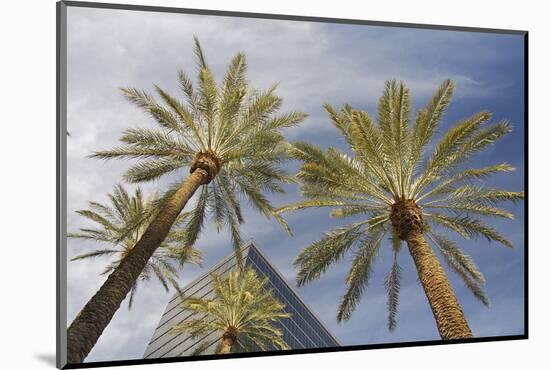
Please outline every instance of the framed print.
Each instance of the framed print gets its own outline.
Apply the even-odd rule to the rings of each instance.
[[[205,360],[410,346],[452,344],[527,338],[527,62],[528,32],[297,16],[64,1],[57,3],[58,249],[57,367],[70,368]]]

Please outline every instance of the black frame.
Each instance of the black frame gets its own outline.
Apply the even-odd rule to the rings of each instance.
[[[528,232],[529,228],[528,215],[529,204],[528,187],[528,175],[529,171],[528,150],[529,123],[528,118],[529,105],[528,94],[528,31],[439,25],[375,21],[276,14],[225,11],[206,9],[198,9],[90,2],[74,1],[58,1],[56,5],[57,24],[56,103],[57,140],[56,145],[56,173],[57,179],[56,194],[57,198],[56,233],[57,246],[56,253],[56,300],[57,304],[56,319],[56,367],[62,369],[90,368],[131,365],[185,362],[237,358],[257,357],[315,353],[353,351],[371,349],[396,348],[436,345],[491,342],[529,339],[528,312],[528,277]],[[66,65],[67,58],[66,49],[66,7],[73,7],[173,13],[206,15],[316,22],[366,25],[437,30],[523,35],[524,41],[524,159],[525,166],[524,189],[525,194],[524,211],[524,334],[452,340],[437,340],[358,345],[334,347],[248,353],[221,354],[152,359],[119,360],[91,362],[78,364],[66,364],[66,329],[67,325],[66,306],[66,190]]]

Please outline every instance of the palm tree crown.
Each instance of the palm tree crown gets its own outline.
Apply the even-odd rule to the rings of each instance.
[[[362,216],[363,219],[332,231],[302,251],[294,261],[298,269],[297,282],[302,285],[318,279],[330,265],[340,260],[349,251],[355,249],[355,254],[346,280],[347,290],[340,303],[337,318],[339,322],[350,318],[359,301],[371,275],[371,267],[385,236],[389,234],[394,255],[393,264],[385,281],[388,297],[389,329],[394,330],[401,273],[396,257],[403,241],[407,241],[412,255],[417,235],[426,235],[433,247],[439,251],[451,269],[461,277],[473,294],[485,304],[489,303],[483,291],[485,279],[471,258],[449,239],[433,229],[440,226],[468,239],[479,236],[511,247],[512,243],[479,218],[495,217],[514,218],[511,213],[497,206],[504,201],[519,201],[524,193],[489,187],[478,181],[494,173],[512,171],[512,167],[505,163],[479,168],[464,168],[463,164],[473,156],[510,132],[512,127],[506,122],[488,123],[492,115],[487,112],[480,112],[456,124],[445,133],[429,156],[425,156],[425,150],[436,132],[453,93],[454,83],[447,79],[439,88],[428,104],[417,112],[415,121],[411,123],[411,107],[409,91],[402,82],[388,81],[378,105],[378,123],[374,121],[367,112],[355,109],[348,105],[337,111],[329,105],[324,105],[332,122],[342,135],[353,152],[353,157],[333,147],[324,151],[310,144],[299,142],[293,144],[292,155],[304,163],[297,175],[301,182],[301,192],[308,199],[282,208],[278,212],[286,212],[311,207],[330,207],[332,217]],[[426,270],[421,271],[417,262],[417,268],[423,284]],[[430,301],[434,312],[438,308]]]
[[[157,200],[153,197],[144,197],[141,190],[137,188],[132,196],[119,184],[108,197],[111,204],[107,205],[96,202],[89,202],[89,209],[76,211],[82,216],[98,224],[98,228],[81,228],[79,233],[68,233],[69,238],[97,241],[108,244],[108,248],[97,249],[73,257],[71,261],[82,260],[99,257],[111,257],[112,261],[106,266],[101,275],[109,274],[118,266],[122,260],[132,249],[141,236],[158,209],[156,204]],[[128,304],[131,309],[139,282],[149,281],[152,277],[156,277],[168,293],[170,284],[175,290],[179,291],[178,279],[178,264],[180,268],[185,263],[200,264],[202,260],[202,253],[198,250],[185,244],[186,235],[185,224],[189,214],[182,214],[179,218],[163,243],[148,262],[139,279],[132,287]]]
[[[174,327],[174,332],[184,332],[189,334],[194,338],[214,332],[219,332],[222,340],[219,352],[224,353],[230,351],[233,344],[238,343],[245,348],[247,339],[263,350],[267,350],[272,346],[282,349],[288,349],[288,346],[282,338],[282,332],[273,325],[277,320],[291,316],[283,310],[284,305],[275,298],[267,287],[267,278],[260,279],[250,267],[229,272],[224,275],[212,275],[212,286],[214,298],[186,298],[182,304],[184,309],[193,312],[196,318],[187,320]]]
[[[187,244],[192,245],[198,237],[207,213],[211,213],[219,229],[225,222],[229,227],[234,247],[238,254],[241,241],[239,226],[243,221],[239,197],[240,193],[257,209],[267,217],[273,216],[290,232],[282,218],[274,213],[274,209],[263,192],[284,193],[281,184],[291,182],[292,178],[280,167],[280,163],[287,158],[283,137],[279,130],[297,125],[305,118],[306,114],[294,112],[276,115],[282,103],[282,99],[274,94],[276,84],[264,92],[249,87],[246,78],[247,63],[244,54],[239,53],[233,58],[221,85],[217,84],[209,67],[197,38],[195,38],[195,55],[199,72],[197,88],[182,70],[179,74],[179,83],[185,97],[184,103],[156,85],[155,89],[164,104],[159,103],[153,96],[137,89],[129,88],[122,89],[125,96],[151,115],[160,126],[155,129],[134,128],[126,130],[121,138],[124,145],[111,150],[96,152],[93,157],[106,159],[115,158],[136,158],[141,160],[125,173],[125,179],[132,183],[154,180],[182,168],[189,168],[191,173],[197,169],[203,169],[208,175],[188,224]],[[168,196],[175,191],[177,186],[167,192]]]

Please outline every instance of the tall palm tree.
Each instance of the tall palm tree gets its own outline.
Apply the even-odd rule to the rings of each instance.
[[[97,224],[98,228],[81,228],[80,232],[67,234],[69,238],[94,241],[107,244],[108,247],[98,249],[75,256],[70,261],[78,261],[101,257],[110,257],[112,260],[101,273],[101,275],[110,274],[131,251],[155,215],[157,210],[155,197],[144,197],[140,188],[137,188],[131,197],[122,185],[117,185],[112,194],[107,194],[111,205],[106,205],[96,202],[88,202],[88,209],[77,211],[79,215]],[[139,282],[149,281],[154,276],[161,284],[168,293],[170,285],[179,292],[179,286],[177,282],[178,272],[178,263],[181,267],[186,263],[201,265],[202,257],[201,251],[185,244],[186,235],[185,222],[188,217],[189,213],[182,213],[178,218],[164,241],[147,263],[139,278],[131,288],[128,304],[130,310]]]
[[[423,154],[436,132],[453,93],[454,83],[447,79],[439,88],[426,107],[418,110],[414,123],[410,125],[410,93],[403,83],[387,82],[378,106],[378,124],[365,112],[346,105],[338,111],[326,104],[325,109],[353,152],[353,157],[332,147],[325,151],[304,142],[295,142],[292,154],[304,163],[296,176],[302,181],[301,192],[308,199],[278,210],[285,212],[311,207],[331,207],[333,217],[355,217],[356,222],[332,231],[300,252],[294,263],[298,269],[297,284],[303,285],[319,278],[329,266],[338,261],[351,250],[355,249],[355,255],[346,279],[347,290],[340,303],[337,316],[337,321],[348,320],[358,303],[371,275],[371,267],[386,233],[390,236],[394,256],[393,263],[385,282],[388,295],[389,329],[394,330],[401,274],[397,259],[403,240],[407,245],[432,311],[442,339],[469,338],[472,333],[445,273],[433,249],[439,250],[449,267],[461,277],[474,295],[484,303],[488,303],[483,291],[484,279],[473,260],[448,238],[436,231],[435,227],[442,227],[468,239],[480,236],[512,248],[512,243],[480,219],[495,217],[514,218],[511,213],[497,206],[504,201],[516,202],[523,199],[524,193],[489,187],[478,181],[493,173],[512,171],[512,167],[505,163],[479,168],[470,168],[462,166],[470,158],[510,132],[512,127],[506,122],[488,123],[491,113],[480,112],[456,124],[447,131],[429,156]]]
[[[213,298],[187,298],[181,303],[184,309],[193,312],[196,318],[184,321],[173,328],[174,333],[188,333],[194,338],[216,332],[220,333],[220,344],[218,348],[218,353],[229,353],[237,342],[246,348],[248,344],[244,340],[238,341],[243,337],[265,351],[272,345],[281,349],[289,349],[282,337],[282,332],[273,325],[277,320],[291,316],[284,311],[284,305],[277,300],[267,288],[267,278],[259,279],[253,269],[247,268],[234,270],[224,275],[211,275],[212,281]]]
[[[181,178],[184,168],[189,168],[190,175],[167,190],[161,209],[149,225],[135,246],[121,262],[68,328],[68,363],[79,363],[86,357],[145,267],[149,259],[165,238],[176,219],[191,197],[198,191],[198,198],[187,225],[187,245],[193,245],[201,230],[207,213],[211,213],[219,229],[224,223],[228,226],[237,255],[241,241],[239,226],[243,221],[239,194],[266,217],[274,217],[290,232],[287,226],[264,195],[268,192],[283,193],[282,183],[292,182],[292,177],[279,166],[288,157],[281,130],[299,124],[307,115],[297,112],[277,114],[283,100],[274,93],[275,85],[265,91],[259,91],[249,87],[246,78],[246,60],[244,54],[238,53],[232,60],[222,82],[218,85],[207,63],[197,38],[195,38],[195,53],[198,70],[198,83],[196,89],[185,72],[179,72],[179,80],[185,99],[184,103],[159,87],[154,86],[163,103],[146,92],[131,88],[121,89],[124,95],[151,116],[158,125],[155,129],[132,128],[125,131],[121,138],[122,146],[109,150],[96,152],[92,157],[104,159],[140,159],[138,163],[125,172],[125,179],[132,183],[156,180],[168,174],[175,174]]]

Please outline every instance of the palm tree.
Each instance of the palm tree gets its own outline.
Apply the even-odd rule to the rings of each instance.
[[[245,338],[264,351],[272,345],[281,349],[289,349],[282,337],[282,332],[273,325],[277,320],[291,316],[283,310],[284,305],[277,300],[267,288],[267,278],[259,279],[253,269],[247,268],[234,270],[224,275],[211,274],[213,298],[186,298],[182,303],[183,308],[193,313],[198,318],[186,320],[175,326],[173,330],[174,333],[188,333],[193,338],[207,335],[214,332],[219,332],[221,341],[217,353],[230,353],[234,345],[238,343],[247,348],[247,344],[239,338]]]
[[[86,260],[101,257],[109,257],[113,260],[107,265],[100,275],[110,274],[130,252],[145,230],[157,211],[154,197],[144,198],[141,189],[137,188],[131,197],[122,185],[117,185],[112,194],[107,194],[111,205],[106,205],[96,202],[88,202],[88,209],[77,211],[79,215],[97,224],[98,228],[81,228],[80,232],[67,234],[69,238],[94,241],[106,244],[110,247],[98,249],[75,256],[70,261]],[[170,285],[179,292],[179,286],[177,282],[178,272],[178,263],[181,268],[186,263],[201,265],[202,255],[200,251],[185,244],[186,235],[185,222],[189,216],[188,212],[180,215],[164,241],[147,263],[139,278],[131,288],[128,307],[131,308],[139,282],[149,281],[152,277],[156,277],[168,293]]]
[[[199,191],[198,198],[187,225],[186,245],[193,245],[201,230],[207,213],[212,215],[219,230],[224,223],[228,226],[235,251],[239,258],[241,239],[238,227],[243,221],[239,195],[248,200],[252,206],[268,218],[275,217],[289,233],[288,227],[264,195],[269,192],[284,193],[282,184],[291,182],[293,178],[281,167],[281,163],[288,158],[284,138],[280,130],[299,124],[307,115],[294,111],[277,115],[283,100],[274,94],[275,85],[265,91],[259,91],[249,87],[246,78],[246,60],[244,54],[238,53],[232,60],[221,84],[217,85],[198,41],[195,37],[195,53],[198,70],[198,85],[196,89],[190,79],[182,70],[179,74],[179,80],[185,99],[183,103],[156,85],[155,89],[163,103],[159,103],[151,94],[132,88],[122,89],[123,94],[152,117],[158,125],[155,129],[133,128],[126,130],[121,137],[122,146],[109,150],[96,152],[93,157],[103,159],[139,159],[138,163],[125,172],[125,180],[136,183],[156,180],[168,174],[182,176],[182,168],[189,168],[190,175],[167,190],[163,199],[161,208],[134,247],[109,276],[101,288],[90,300],[68,328],[67,343],[68,363],[80,363],[90,351],[154,253],[163,241],[182,210],[194,194]]]
[[[378,106],[378,124],[364,111],[357,110],[348,105],[337,111],[329,105],[324,105],[332,122],[343,136],[353,152],[353,157],[332,147],[324,151],[303,141],[293,144],[292,155],[304,163],[296,176],[301,180],[301,191],[306,200],[281,208],[279,213],[311,207],[331,207],[333,217],[355,217],[357,221],[331,231],[299,253],[294,263],[298,270],[297,283],[303,285],[319,278],[329,266],[338,261],[351,250],[356,250],[346,281],[347,290],[339,305],[337,317],[338,322],[349,319],[359,301],[371,275],[371,268],[385,235],[389,233],[394,259],[385,283],[388,295],[389,329],[394,330],[401,274],[397,259],[403,240],[407,245],[432,311],[442,339],[469,338],[472,333],[445,273],[433,250],[438,250],[451,269],[459,275],[477,298],[488,305],[483,289],[485,281],[473,260],[448,238],[436,231],[435,227],[442,227],[468,239],[480,236],[512,248],[512,243],[480,219],[494,217],[514,218],[511,213],[497,206],[504,201],[516,202],[523,199],[523,193],[494,188],[474,182],[494,173],[512,171],[512,167],[505,163],[479,168],[466,168],[462,165],[470,158],[510,132],[512,127],[506,122],[488,123],[491,113],[481,112],[456,124],[445,133],[428,158],[423,155],[435,133],[452,96],[454,83],[447,79],[439,88],[428,104],[417,112],[414,124],[410,125],[410,93],[403,83],[387,82]]]

